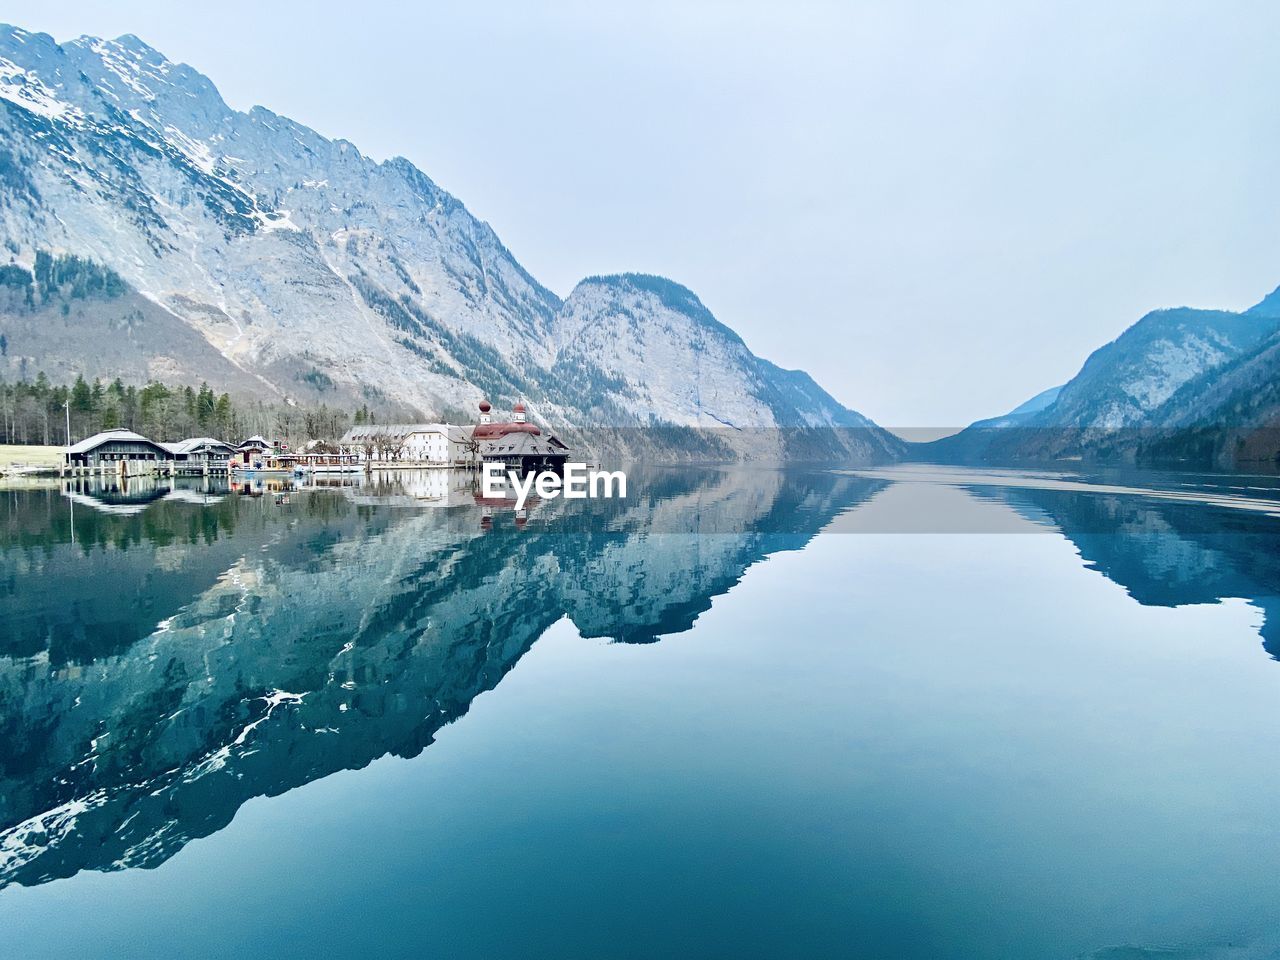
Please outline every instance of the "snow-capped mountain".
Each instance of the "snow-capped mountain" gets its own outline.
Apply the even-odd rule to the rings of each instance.
[[[1252,347],[1276,327],[1274,319],[1257,314],[1180,308],[1150,312],[1115,340],[1091,354],[1078,374],[1064,386],[1053,404],[1045,410],[1047,422],[1105,432],[1141,423],[1186,383],[1222,365]]]
[[[1150,312],[1113,341],[1092,353],[1078,374],[1038,409],[1016,411],[1004,417],[977,422],[959,434],[929,445],[928,455],[969,460],[1049,460],[1071,457],[1137,460],[1173,433],[1197,423],[1219,431],[1247,425],[1224,401],[1238,378],[1259,382],[1257,364],[1241,367],[1245,360],[1260,352],[1280,330],[1280,298],[1274,294],[1244,313],[1181,307]]]
[[[259,106],[243,113],[227,107],[210,79],[128,35],[111,41],[86,36],[60,45],[48,36],[0,26],[0,224],[10,263],[9,302],[0,317],[7,340],[0,372],[203,379],[224,388],[340,403],[365,399],[431,415],[471,409],[485,395],[500,405],[524,397],[539,416],[565,427],[636,426],[659,422],[683,426],[857,425],[881,453],[896,450],[896,441],[832,399],[804,375],[782,371],[759,359],[687,291],[672,300],[656,290],[666,281],[587,281],[566,303],[529,276],[488,226],[404,158],[375,162],[345,140],[332,140]],[[83,297],[71,305],[23,279],[41,251],[82,258],[123,278],[110,295]]]
[[[828,456],[842,449],[870,457],[894,456],[902,445],[864,417],[841,406],[802,371],[786,371],[754,355],[736,333],[718,321],[690,290],[665,278],[636,274],[586,278],[575,288],[557,315],[557,364],[565,382],[587,383],[595,403],[594,418],[608,423],[685,424],[709,432],[709,438],[758,455],[785,457]],[[638,406],[649,420],[626,419]]]
[[[1157,427],[1136,452],[1139,458],[1153,461],[1194,460],[1225,468],[1257,462],[1280,464],[1280,319],[1274,330],[1265,338],[1229,362],[1186,383],[1161,406],[1154,418]],[[1275,293],[1252,311],[1256,313],[1277,308],[1277,298]]]

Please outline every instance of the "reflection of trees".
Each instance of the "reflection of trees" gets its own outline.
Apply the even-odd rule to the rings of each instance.
[[[283,516],[260,502],[223,497],[206,504],[166,500],[163,488],[131,492],[130,498],[146,506],[133,514],[106,513],[64,497],[56,490],[9,491],[0,500],[0,657],[47,656],[52,667],[91,661],[124,650],[153,631],[158,624],[212,584],[246,552],[268,543],[269,549],[284,550],[292,540]],[[312,507],[351,514],[350,506],[339,503]]]

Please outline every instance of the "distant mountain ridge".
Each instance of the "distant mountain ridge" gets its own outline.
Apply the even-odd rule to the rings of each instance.
[[[841,427],[827,455],[894,457],[902,444],[835,400],[802,372],[784,371],[757,357],[687,289],[664,279],[635,274],[585,280],[565,302],[536,281],[485,224],[403,157],[375,163],[345,140],[332,140],[260,106],[243,113],[226,106],[211,80],[128,34],[113,41],[84,36],[60,45],[46,35],[0,25],[0,227],[12,270],[33,273],[37,252],[74,255],[115,272],[123,282],[114,295],[52,296],[38,284],[31,303],[11,294],[0,319],[7,342],[0,369],[7,378],[32,374],[207,380],[216,387],[308,401],[373,402],[411,414],[471,409],[484,396],[500,406],[525,398],[536,414],[568,431],[662,425],[723,433],[719,446],[732,455],[795,457],[792,440],[745,431]]]
[[[1046,409],[1054,403],[1061,392],[1063,384],[1046,389],[1018,406],[1006,415],[1010,417],[1016,417],[1034,414]]]
[[[1090,354],[1079,373],[1060,389],[1049,404],[974,423],[963,432],[916,450],[916,457],[1006,462],[1081,459],[1152,463],[1190,461],[1206,465],[1231,466],[1247,461],[1274,460],[1280,451],[1274,432],[1280,424],[1280,293],[1279,289],[1245,312],[1179,308],[1150,312],[1113,341]]]

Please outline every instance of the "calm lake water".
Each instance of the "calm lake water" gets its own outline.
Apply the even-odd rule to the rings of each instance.
[[[536,503],[525,518],[475,499],[465,477],[403,475],[351,486],[285,492],[201,487],[0,491],[0,955],[13,957],[938,958],[1246,958],[1280,956],[1280,662],[1280,492],[1274,479],[1225,476],[1005,474],[917,467],[869,472],[675,469],[633,472],[626,502]]]

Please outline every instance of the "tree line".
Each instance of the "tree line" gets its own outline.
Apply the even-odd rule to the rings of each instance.
[[[2,299],[7,309],[30,311],[57,298],[61,298],[64,315],[69,312],[68,300],[117,297],[128,291],[127,284],[117,273],[90,260],[72,255],[53,255],[45,251],[36,251],[32,271],[12,262],[0,266],[0,293],[4,294]]]
[[[210,436],[232,443],[256,434],[297,446],[311,440],[338,440],[355,422],[374,423],[377,416],[365,406],[354,412],[323,404],[310,406],[286,402],[246,401],[213,391],[208,384],[174,386],[154,381],[141,387],[125,384],[118,378],[108,383],[78,376],[73,384],[53,384],[43,371],[35,379],[0,383],[0,444],[64,445],[108,429],[125,428],[160,442],[172,442],[194,436]]]

